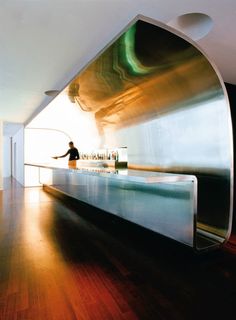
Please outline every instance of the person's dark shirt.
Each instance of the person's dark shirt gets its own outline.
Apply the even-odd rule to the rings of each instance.
[[[79,155],[78,149],[74,147],[75,148],[71,148],[67,151],[66,155],[68,155],[69,153],[70,157],[69,155],[69,160],[78,160],[80,158]]]

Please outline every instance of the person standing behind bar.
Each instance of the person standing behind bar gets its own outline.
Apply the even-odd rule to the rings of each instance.
[[[51,157],[55,159],[66,157],[69,153],[69,156],[70,154],[68,164],[69,168],[76,168],[76,160],[78,160],[80,158],[78,150],[75,146],[74,148],[74,144],[71,140],[69,143],[69,148],[70,148],[64,155],[60,156],[57,156]]]

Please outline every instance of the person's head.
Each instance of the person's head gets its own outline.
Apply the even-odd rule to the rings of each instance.
[[[72,148],[74,148],[74,145],[72,141],[69,142],[69,147]]]

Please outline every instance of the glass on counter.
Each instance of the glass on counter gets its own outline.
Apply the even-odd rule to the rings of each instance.
[[[116,161],[127,162],[127,147],[119,147],[121,148],[107,149],[101,149],[90,152],[80,152],[80,159],[83,160],[111,160]]]

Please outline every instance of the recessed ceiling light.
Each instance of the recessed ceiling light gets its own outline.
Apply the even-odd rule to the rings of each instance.
[[[45,91],[44,94],[50,96],[54,97],[60,93],[60,91],[58,90],[47,90],[49,91]]]
[[[208,34],[212,28],[213,24],[211,17],[205,14],[199,13],[187,13],[189,14],[184,14],[172,20],[168,23],[168,25],[183,33],[189,37],[194,40],[198,40],[202,38]]]

